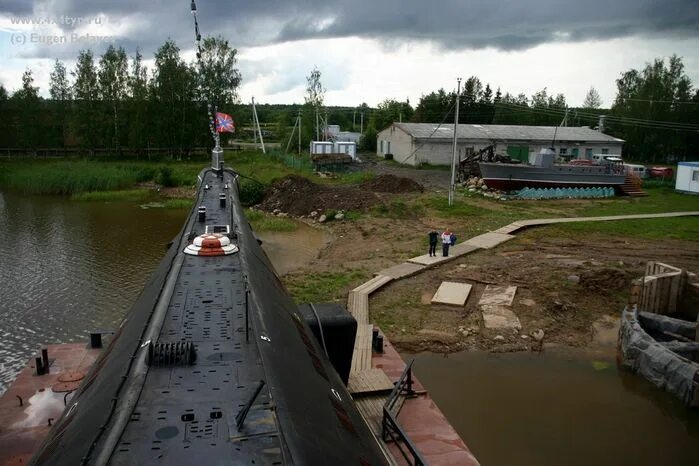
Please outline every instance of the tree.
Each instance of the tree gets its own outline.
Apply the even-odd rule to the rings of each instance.
[[[187,65],[180,57],[180,50],[173,40],[167,40],[158,50],[155,55],[155,67],[150,92],[153,103],[151,110],[151,119],[154,123],[155,137],[159,145],[168,147],[172,150],[179,146],[180,156],[184,152],[185,146],[190,147],[197,136],[206,134],[203,117],[197,117],[204,112],[195,112],[193,105],[196,76],[196,71]],[[197,121],[201,124],[187,124],[188,121]]]
[[[130,97],[129,112],[128,142],[130,147],[141,150],[146,146],[147,123],[148,101],[148,72],[147,67],[143,65],[143,58],[138,48],[135,55],[132,60],[127,83],[128,95]]]
[[[71,96],[71,90],[69,81],[67,75],[67,71],[65,66],[60,60],[56,59],[53,70],[50,75],[49,88],[49,93],[58,118],[60,120],[61,134],[61,143],[65,148],[67,136],[67,118]]]
[[[412,116],[414,111],[408,102],[400,102],[394,99],[387,99],[380,103],[379,102],[374,118],[374,128],[382,130],[390,125],[394,122],[403,121],[409,121]]]
[[[8,94],[5,88],[1,83],[0,86],[0,102],[5,101],[8,99]]]
[[[207,102],[217,108],[223,109],[228,105],[238,102],[237,90],[241,83],[242,78],[237,66],[237,49],[231,47],[228,41],[221,36],[205,38],[202,44],[198,70],[198,83],[202,98]]]
[[[587,93],[583,102],[583,108],[588,109],[597,109],[602,106],[602,102],[599,94],[595,87],[591,86]]]
[[[109,110],[112,116],[111,135],[108,131],[105,141],[110,141],[118,153],[120,149],[119,132],[119,113],[122,102],[127,94],[128,72],[128,60],[125,50],[121,47],[117,49],[112,45],[110,45],[100,59],[98,75],[99,93],[103,103],[109,106]]]
[[[93,148],[97,146],[99,140],[96,133],[97,125],[98,110],[96,107],[99,96],[99,90],[97,72],[95,66],[93,54],[91,50],[80,50],[75,69],[72,73],[75,79],[73,86],[73,93],[75,101],[75,110],[73,114],[73,121],[75,129],[83,147]]]
[[[316,138],[320,140],[320,134],[319,113],[320,109],[323,105],[326,90],[323,87],[321,81],[321,73],[315,66],[311,73],[307,78],[306,94],[305,99],[306,105],[313,108],[315,112],[316,125]]]
[[[39,137],[37,120],[39,119],[39,114],[38,110],[39,106],[38,87],[33,86],[34,80],[32,71],[28,69],[23,73],[22,80],[22,87],[13,94],[12,98],[17,104],[19,109],[19,119],[18,138],[22,147],[28,148],[37,146]]]
[[[632,158],[651,161],[667,161],[669,157],[685,159],[699,151],[699,136],[692,126],[699,124],[699,110],[691,81],[684,71],[684,65],[680,57],[674,55],[666,61],[661,58],[656,59],[642,70],[631,69],[623,73],[617,81],[617,93],[610,117],[606,125],[609,132],[626,140],[625,150]]]

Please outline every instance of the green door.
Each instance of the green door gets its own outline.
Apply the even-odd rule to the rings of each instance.
[[[529,150],[528,146],[508,146],[507,151],[508,155],[513,159],[519,160],[525,163],[529,163]]]
[[[577,159],[579,155],[579,149],[577,148],[573,148],[572,151],[572,157],[575,159]]]

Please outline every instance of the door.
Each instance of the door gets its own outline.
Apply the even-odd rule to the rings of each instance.
[[[691,192],[695,192],[699,193],[699,169],[693,169],[691,175],[691,177],[689,185],[689,191]]]
[[[508,155],[513,159],[520,160],[521,162],[528,163],[529,161],[529,146],[508,146],[507,151]]]

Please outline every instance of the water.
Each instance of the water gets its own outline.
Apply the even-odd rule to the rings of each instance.
[[[483,466],[516,465],[559,466],[645,465],[686,466],[699,462],[699,413],[689,411],[673,398],[639,377],[617,369],[613,352],[600,356],[573,350],[562,352],[492,354],[466,352],[445,356],[427,353],[416,356],[415,373]]]
[[[86,341],[91,329],[116,329],[166,252],[165,246],[181,229],[187,214],[186,210],[143,209],[134,203],[117,202],[111,203],[77,202],[61,197],[31,196],[0,192],[0,394],[28,360],[43,344]],[[291,233],[263,233],[259,235],[278,273],[285,273],[301,266],[315,257],[326,240],[324,233],[299,223],[299,229]]]

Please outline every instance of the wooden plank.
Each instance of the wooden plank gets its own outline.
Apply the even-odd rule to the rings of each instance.
[[[355,401],[358,409],[374,434],[380,438],[383,413],[383,407],[388,397],[387,395],[369,395],[371,396],[361,397]]]
[[[349,378],[348,387],[349,392],[354,396],[361,394],[370,394],[378,392],[390,392],[395,386],[382,369],[375,368],[359,372],[351,373]]]
[[[359,325],[357,331],[350,374],[360,372],[371,369],[372,350],[371,345],[373,325]]]

